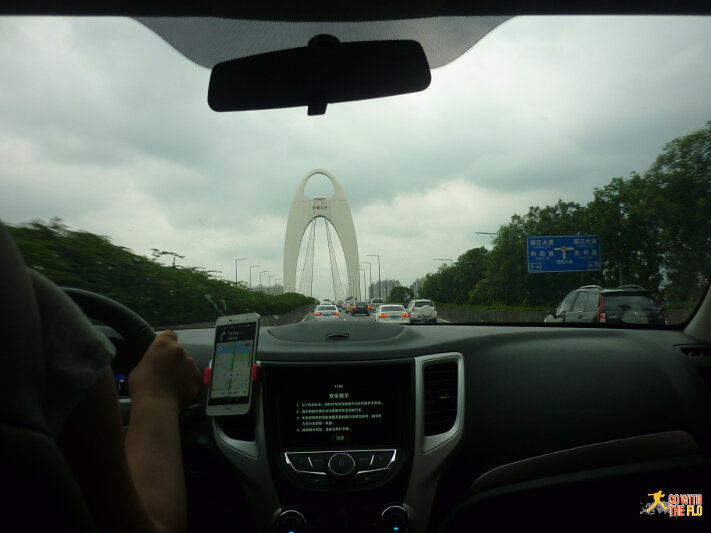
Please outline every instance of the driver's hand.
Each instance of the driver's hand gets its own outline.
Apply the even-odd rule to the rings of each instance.
[[[201,380],[200,372],[196,364],[183,347],[177,343],[177,334],[171,330],[165,330],[160,333],[153,342],[140,362],[131,372],[128,378],[129,392],[133,400],[146,398],[157,399],[171,399],[180,410],[187,408],[194,399],[199,389]]]

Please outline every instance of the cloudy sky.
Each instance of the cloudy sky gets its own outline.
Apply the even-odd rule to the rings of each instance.
[[[455,62],[434,70],[430,89],[414,95],[330,106],[325,116],[308,117],[303,109],[217,114],[205,103],[210,70],[192,63],[140,23],[127,19],[0,18],[0,218],[9,223],[61,217],[68,226],[107,235],[116,243],[148,256],[152,247],[184,254],[183,264],[221,271],[226,279],[234,279],[234,258],[241,258],[239,279],[248,281],[250,264],[281,278],[286,216],[298,182],[313,168],[326,168],[342,183],[353,213],[361,259],[371,261],[377,278],[377,261],[365,254],[380,254],[382,276],[408,284],[439,266],[433,257],[455,259],[469,248],[490,244],[490,237],[475,232],[493,232],[512,215],[562,199],[584,203],[592,199],[592,189],[633,171],[644,172],[668,140],[700,128],[711,118],[711,19],[678,18],[524,17],[506,21]],[[316,238],[314,296],[333,297],[325,234],[320,223]],[[328,196],[328,182],[314,178],[306,188],[314,196]]]

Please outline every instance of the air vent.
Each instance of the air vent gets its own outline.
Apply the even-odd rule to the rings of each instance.
[[[458,364],[455,360],[446,362],[426,364],[423,368],[424,392],[424,431],[426,436],[441,434],[452,428],[456,419],[457,411],[458,379]]]
[[[685,346],[678,346],[677,348],[683,353],[688,356],[693,358],[698,357],[711,357],[711,345],[687,345]]]

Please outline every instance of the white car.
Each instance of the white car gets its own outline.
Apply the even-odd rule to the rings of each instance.
[[[385,322],[411,324],[410,316],[404,306],[397,304],[382,304],[373,316],[373,319],[377,322]]]
[[[374,297],[376,298],[371,298],[369,302],[371,314],[376,312],[378,307],[384,303],[384,302],[383,298],[382,298]]]
[[[335,305],[318,305],[315,310],[313,314],[314,320],[335,319],[340,318],[340,313]]]
[[[435,304],[431,300],[421,299],[410,300],[408,304],[407,311],[410,315],[411,322],[414,323],[420,322],[421,323],[428,323],[437,324],[437,312]]]

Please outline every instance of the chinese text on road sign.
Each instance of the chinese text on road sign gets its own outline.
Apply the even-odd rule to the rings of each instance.
[[[575,235],[571,236],[527,236],[528,273],[584,271],[599,271],[601,267],[600,239],[593,235]]]

